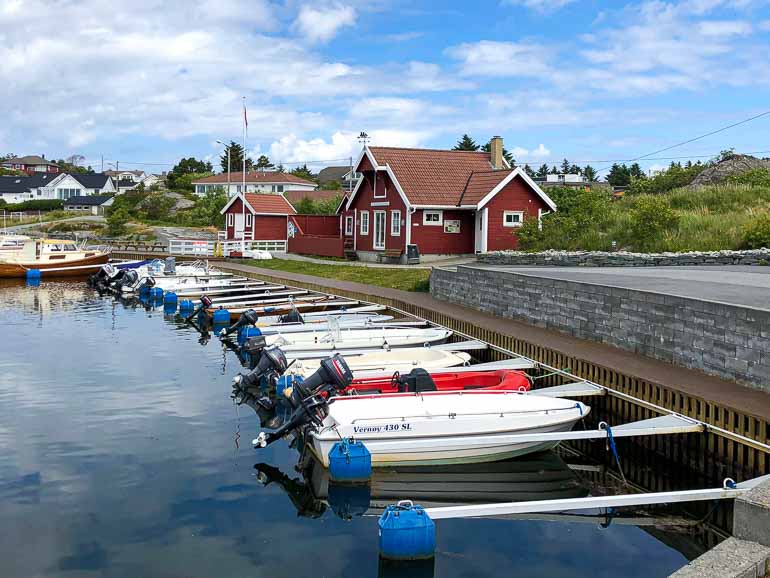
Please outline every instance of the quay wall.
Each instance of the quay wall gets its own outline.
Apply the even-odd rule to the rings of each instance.
[[[499,251],[479,255],[478,260],[486,264],[516,266],[554,266],[569,267],[576,266],[621,267],[682,266],[719,265],[770,265],[770,249],[760,249],[759,250],[668,253],[595,252],[546,251],[542,252]]]
[[[582,339],[597,341],[660,360],[699,370],[755,388],[770,392],[770,311],[754,309],[689,298],[624,288],[547,278],[527,274],[460,266],[455,270],[434,268],[431,278],[431,293],[434,297],[506,318],[523,321],[537,326],[560,331]]]

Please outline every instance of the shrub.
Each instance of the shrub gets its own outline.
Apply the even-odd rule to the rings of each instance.
[[[770,248],[770,215],[764,213],[754,218],[743,227],[742,244],[743,248],[750,249]]]
[[[738,174],[732,175],[726,180],[730,183],[754,186],[770,187],[770,171],[763,168],[757,168]]]
[[[109,215],[106,220],[107,222],[107,227],[106,231],[108,236],[117,237],[124,235],[126,231],[126,225],[130,217],[127,209],[123,207],[120,207],[116,209],[113,207],[110,211]]]
[[[647,250],[658,245],[660,237],[677,225],[679,219],[664,198],[657,196],[646,195],[637,198],[631,211],[630,233],[633,245],[636,250]]]
[[[658,194],[667,192],[690,184],[697,175],[704,170],[705,166],[699,163],[683,167],[677,164],[673,164],[666,170],[650,178],[638,178],[632,179],[628,190],[629,194],[635,195],[642,194]]]
[[[49,211],[63,209],[63,201],[56,199],[42,199],[40,200],[30,200],[14,204],[7,204],[4,208],[8,211]]]

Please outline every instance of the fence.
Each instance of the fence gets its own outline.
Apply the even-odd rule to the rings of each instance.
[[[189,239],[175,238],[169,240],[168,252],[173,255],[189,255],[201,257],[227,257],[233,252],[241,252],[242,244],[241,240],[223,241],[200,239]],[[246,250],[256,250],[286,253],[288,243],[284,240],[260,240],[256,241],[246,240],[243,244]]]
[[[298,235],[288,240],[288,248],[290,252],[300,254],[335,257],[344,258],[344,239],[338,236],[312,235]]]

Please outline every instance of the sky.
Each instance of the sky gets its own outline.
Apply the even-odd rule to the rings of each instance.
[[[357,135],[366,130],[372,145],[449,148],[466,132],[481,144],[498,134],[520,164],[558,163],[564,158],[601,169],[615,161],[634,158],[770,110],[770,0],[697,0],[628,2],[605,0],[505,0],[468,2],[408,0],[285,0],[0,0],[0,154],[43,154],[57,159],[79,153],[96,169],[118,160],[121,167],[159,172],[188,156],[218,161],[222,146],[215,141],[241,140],[244,96],[249,122],[247,149],[289,166],[308,162],[313,170],[345,162],[360,151]],[[669,157],[708,158],[727,148],[770,157],[770,115],[639,162],[647,169],[669,164]]]

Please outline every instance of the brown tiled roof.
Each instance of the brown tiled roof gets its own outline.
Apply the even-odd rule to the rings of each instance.
[[[246,193],[247,204],[251,206],[255,213],[263,213],[283,215],[292,214],[296,214],[296,212],[290,204],[282,195],[273,194]]]
[[[286,199],[293,204],[298,202],[307,197],[315,201],[323,201],[343,196],[345,192],[341,190],[326,190],[321,189],[312,191],[304,190],[288,190],[283,193]]]
[[[460,204],[465,205],[476,205],[504,179],[513,171],[509,169],[502,170],[491,170],[472,173],[469,179],[462,195]]]
[[[472,173],[477,172],[488,172],[492,170],[489,153],[482,152],[381,147],[369,147],[379,166],[388,164],[394,172],[410,203],[417,205],[457,205]]]
[[[287,183],[296,184],[311,185],[316,186],[316,183],[309,181],[288,173],[283,173],[272,171],[258,171],[254,172],[247,172],[246,179],[246,184],[259,184],[270,183],[283,184]],[[228,176],[226,172],[211,176],[199,179],[191,184],[226,184],[228,181]],[[243,179],[243,172],[230,172],[230,180],[232,184],[242,183]]]

